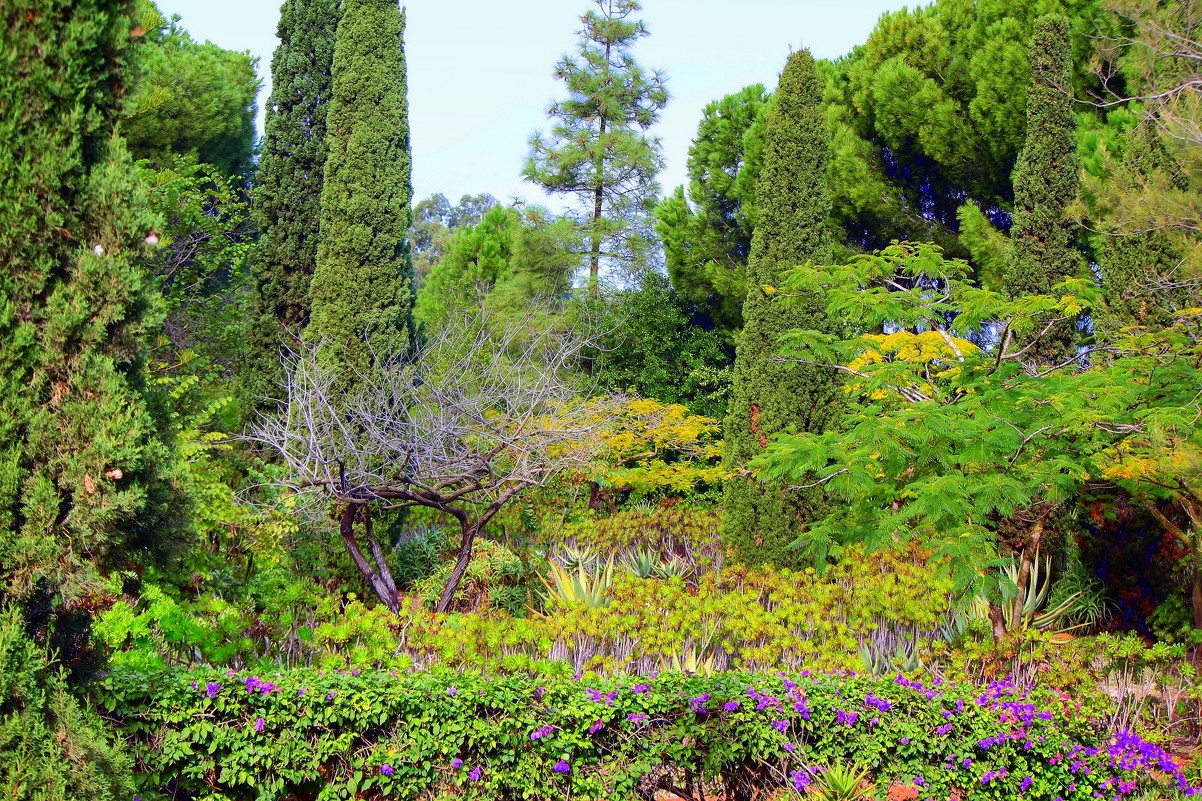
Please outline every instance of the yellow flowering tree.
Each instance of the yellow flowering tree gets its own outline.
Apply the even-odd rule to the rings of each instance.
[[[935,245],[902,243],[839,267],[798,270],[781,289],[782,297],[825,290],[830,317],[846,321],[841,334],[794,330],[786,337],[785,354],[845,374],[846,410],[829,432],[779,435],[752,466],[768,478],[784,478],[796,492],[821,485],[835,503],[795,544],[819,560],[835,557],[852,541],[886,548],[913,541],[928,543],[952,560],[961,593],[997,592],[996,583],[985,579],[996,557],[999,531],[1018,532],[1022,541],[1017,603],[1025,593],[1032,560],[1050,516],[1089,487],[1123,485],[1188,544],[1201,562],[1199,454],[1202,450],[1201,309],[1184,310],[1174,326],[1152,330],[1128,329],[1055,362],[1038,343],[1064,321],[1075,319],[1098,301],[1098,290],[1089,282],[1069,277],[1046,294],[1011,297],[972,285],[966,262],[945,259]],[[994,597],[991,612],[996,636],[1005,632],[1000,597]],[[1202,571],[1196,571],[1195,595],[1202,602]],[[1185,526],[1172,520],[1177,508],[1185,509]]]

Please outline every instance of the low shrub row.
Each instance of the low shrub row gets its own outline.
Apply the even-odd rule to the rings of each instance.
[[[202,669],[112,673],[102,682],[101,703],[135,759],[141,799],[221,799],[652,798],[662,790],[699,801],[719,793],[729,801],[772,796],[788,798],[853,766],[868,770],[874,798],[1035,800],[1190,796],[1196,794],[1166,751],[1131,734],[1106,735],[1068,695],[998,680],[986,686],[877,679],[850,674],[663,674],[652,678],[598,679],[547,672],[501,677],[438,671],[415,672],[294,670],[275,676]]]
[[[921,555],[882,552],[846,560],[819,576],[812,570],[749,570],[735,565],[688,580],[640,578],[617,568],[592,601],[548,596],[521,617],[493,608],[450,615],[433,615],[417,595],[404,598],[399,616],[361,601],[314,593],[302,596],[282,586],[264,594],[263,606],[254,612],[241,611],[232,604],[177,602],[151,587],[137,603],[121,600],[100,616],[96,630],[118,666],[140,669],[197,661],[229,667],[316,665],[325,668],[427,668],[436,664],[495,672],[531,669],[548,660],[565,661],[575,670],[648,674],[667,669],[714,670],[858,669],[868,662],[887,670],[899,654],[914,658],[948,637],[950,582],[944,570]],[[497,546],[490,544],[476,564],[487,566]],[[903,657],[896,668],[909,669]],[[463,584],[474,584],[470,571]]]

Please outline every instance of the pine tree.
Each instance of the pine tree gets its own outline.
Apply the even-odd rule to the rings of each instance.
[[[754,198],[744,195],[753,189],[760,162],[746,153],[746,135],[758,117],[766,112],[771,102],[762,84],[755,84],[707,105],[688,154],[689,187],[687,200],[682,186],[655,206],[656,230],[664,246],[666,266],[674,287],[700,309],[708,322],[725,337],[731,338],[742,326],[741,309],[746,293],[746,267],[750,252]]]
[[[820,367],[777,361],[781,335],[791,329],[826,330],[829,326],[822,297],[809,297],[789,304],[773,299],[773,288],[780,284],[785,271],[808,262],[827,263],[832,255],[828,226],[830,207],[826,179],[828,143],[821,103],[823,83],[807,50],[792,54],[781,76],[774,107],[765,120],[763,167],[756,189],[757,217],[748,269],[748,289],[743,311],[745,326],[736,353],[733,395],[726,420],[724,464],[737,474],[726,482],[723,536],[749,565],[790,562],[788,547],[797,537],[817,498],[789,491],[779,483],[762,483],[744,472],[749,460],[764,448],[772,436],[789,428],[810,432],[822,432],[836,409],[836,382],[832,371]]]
[[[407,350],[412,334],[413,271],[409,240],[412,190],[403,36],[404,18],[396,0],[345,0],[334,52],[332,93],[327,118],[327,162],[321,198],[321,235],[311,287],[312,311],[305,338],[325,344],[324,352],[342,368],[365,370],[377,360],[393,358]]]
[[[1005,277],[1006,291],[1013,297],[1029,294],[1047,294],[1054,285],[1078,272],[1080,256],[1075,247],[1076,224],[1066,212],[1076,197],[1079,173],[1072,92],[1072,54],[1067,20],[1059,16],[1045,16],[1036,21],[1030,49],[1031,79],[1028,90],[1026,139],[1013,174],[1015,198],[1010,258]],[[1073,324],[1065,321],[1056,327],[1057,336],[1040,348],[1042,360],[1059,363],[1072,355]]]
[[[272,60],[272,94],[267,108],[261,158],[258,165],[253,210],[260,237],[253,261],[254,296],[248,333],[252,353],[245,386],[254,403],[277,395],[281,379],[280,345],[299,335],[309,320],[309,285],[316,263],[319,238],[320,203],[327,155],[326,122],[330,99],[336,30],[340,16],[339,0],[288,0],[282,6],[277,35],[280,41]]]
[[[646,134],[669,99],[661,76],[656,71],[648,75],[630,54],[634,43],[649,34],[641,21],[628,18],[642,8],[636,0],[593,0],[598,9],[581,15],[579,59],[566,56],[556,64],[555,75],[567,85],[568,99],[552,103],[548,114],[557,121],[548,137],[535,133],[523,176],[553,193],[577,196],[580,203],[579,216],[589,247],[590,285],[595,292],[602,257],[616,260],[629,269],[637,267],[650,225],[650,207],[659,188],[654,179],[662,164],[659,140]]]

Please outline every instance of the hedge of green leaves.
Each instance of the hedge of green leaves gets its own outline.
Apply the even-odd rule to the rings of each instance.
[[[983,688],[867,678],[853,675],[666,674],[650,679],[607,680],[551,675],[491,677],[448,672],[346,673],[298,670],[274,677],[208,670],[112,674],[104,680],[101,703],[125,737],[138,767],[137,783],[143,801],[163,797],[210,799],[293,798],[648,798],[658,787],[697,797],[696,788],[719,789],[732,801],[762,790],[799,790],[820,777],[825,766],[853,763],[870,770],[881,798],[901,784],[922,799],[1111,799],[1154,791],[1167,796],[1195,794],[1165,751],[1132,735],[1106,736],[1084,717],[1070,697],[1044,690],[1025,691],[1004,680]]]

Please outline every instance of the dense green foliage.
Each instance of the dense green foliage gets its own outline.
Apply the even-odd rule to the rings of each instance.
[[[649,272],[640,277],[639,285],[632,289],[604,292],[599,300],[584,304],[595,310],[604,333],[588,369],[602,388],[617,391],[633,391],[642,396],[685,405],[697,413],[719,418],[725,415],[730,392],[732,349],[716,331],[697,325],[698,310],[679,294],[674,292],[666,279],[657,273]]]
[[[193,39],[144,0],[17,0],[1,13],[6,68],[0,71],[0,533],[0,789],[15,799],[242,798],[752,798],[1007,799],[1180,798],[1199,794],[1162,748],[1196,742],[1202,697],[1190,648],[1202,641],[1202,317],[1198,10],[1186,2],[945,0],[884,15],[863,46],[832,62],[793,53],[773,95],[754,85],[707,105],[688,156],[688,186],[657,200],[660,147],[651,129],[668,98],[662,81],[631,56],[645,33],[637,0],[594,0],[575,50],[556,66],[567,96],[550,107],[552,131],[532,138],[525,177],[575,201],[565,215],[486,194],[412,202],[403,14],[395,0],[286,0],[258,177],[251,177],[254,60]]]
[[[403,48],[404,17],[395,0],[347,0],[342,6],[333,61],[333,79],[326,124],[328,131],[326,173],[321,195],[320,238],[311,286],[311,315],[305,338],[328,345],[323,352],[347,370],[362,370],[405,353],[412,339],[414,294],[412,261],[409,244],[412,190],[405,58]]]
[[[536,207],[524,211],[495,205],[485,213],[476,224],[463,226],[451,237],[440,260],[427,275],[418,298],[416,317],[426,326],[443,326],[452,315],[475,309],[502,314],[519,314],[537,300],[555,299],[567,293],[576,263],[574,252],[575,228],[564,221],[549,220],[546,213]]]
[[[272,95],[268,102],[254,191],[254,218],[260,237],[254,253],[254,290],[246,332],[252,344],[251,358],[243,370],[251,402],[257,404],[262,398],[275,397],[282,382],[281,345],[298,337],[308,321],[310,310],[310,284],[317,260],[327,147],[326,115],[329,111],[336,32],[340,16],[339,0],[288,0],[281,8],[277,35],[280,41],[272,58]]]
[[[707,105],[696,136],[689,149],[688,164],[689,179],[688,201],[682,186],[656,206],[656,229],[663,242],[668,273],[676,290],[701,310],[709,322],[727,337],[742,328],[742,305],[747,292],[746,269],[752,243],[755,180],[758,176],[758,161],[748,158],[747,134],[770,102],[762,85],[756,84]]]
[[[5,20],[11,67],[0,80],[1,172],[7,201],[0,212],[0,378],[3,399],[0,410],[0,601],[22,603],[39,585],[71,601],[95,590],[97,567],[155,559],[169,551],[187,510],[172,487],[173,455],[164,441],[142,370],[147,345],[163,319],[147,268],[150,234],[157,228],[120,137],[113,136],[122,90],[120,75],[131,27],[126,5],[117,1],[72,5],[46,1],[10,9]]]
[[[573,679],[557,674],[488,678],[462,673],[324,673],[301,669],[278,676],[200,670],[151,674],[119,673],[105,681],[104,704],[121,721],[146,769],[137,776],[144,798],[174,788],[214,798],[346,793],[420,799],[451,793],[473,798],[637,798],[662,788],[695,799],[697,785],[741,799],[787,787],[800,791],[845,761],[868,766],[881,791],[892,783],[934,799],[968,786],[977,799],[1087,799],[1122,782],[1131,789],[1186,785],[1179,768],[1165,753],[1133,736],[1111,739],[1094,728],[1066,696],[998,681],[986,687],[825,676],[735,673],[712,677],[668,673],[642,683],[625,680]],[[194,721],[164,739],[160,732]]]
[[[132,795],[131,760],[124,748],[113,742],[108,729],[98,716],[71,695],[66,678],[39,647],[30,640],[18,615],[8,611],[0,613],[0,787],[13,801],[66,801],[73,798],[89,801],[119,801]]]
[[[1066,277],[1077,273],[1080,258],[1074,246],[1077,225],[1066,212],[1076,196],[1080,169],[1076,154],[1074,101],[1064,88],[1071,85],[1072,60],[1066,18],[1051,16],[1037,21],[1031,43],[1031,80],[1028,92],[1026,139],[1016,165],[1013,178],[1015,199],[1009,261],[1005,277],[1006,290],[1013,296],[1046,294]],[[1075,354],[1072,319],[1057,323],[1054,336],[1046,336],[1037,347],[1045,362],[1056,365]]]
[[[0,778],[13,799],[121,798],[127,788],[126,761],[107,743],[98,720],[69,695],[64,663],[80,678],[96,667],[87,636],[88,610],[107,570],[149,564],[171,552],[186,527],[187,506],[174,486],[174,461],[143,374],[146,349],[163,318],[147,267],[157,218],[150,211],[124,143],[114,132],[121,109],[131,30],[131,6],[114,0],[77,3],[33,0],[8,5],[1,14],[7,65],[0,77],[0,189],[6,199],[0,208],[0,546]]]
[[[596,287],[602,260],[629,268],[639,266],[644,258],[650,205],[658,188],[654,180],[662,162],[658,140],[647,133],[669,98],[659,73],[647,74],[632,57],[633,45],[648,34],[641,20],[627,19],[641,8],[636,0],[593,0],[598,9],[582,14],[578,57],[566,56],[556,64],[555,75],[566,84],[568,98],[551,103],[548,114],[556,121],[548,137],[538,133],[530,140],[531,152],[523,175],[553,193],[574,196],[579,204],[577,218],[588,243],[589,285]]]
[[[210,42],[198,43],[179,24],[178,16],[166,22],[152,4],[145,12],[141,25],[147,29],[145,45],[138,49],[136,78],[123,131],[134,159],[149,159],[157,168],[168,168],[180,157],[194,163],[207,163],[215,166],[226,176],[242,176],[250,170],[255,138],[256,95],[260,84],[255,72],[256,60],[247,53],[226,50]]]
[[[814,432],[823,431],[834,411],[836,382],[831,371],[821,366],[778,360],[779,337],[792,327],[823,330],[829,326],[820,293],[814,293],[798,304],[786,306],[774,297],[787,269],[810,262],[819,264],[829,259],[829,200],[826,184],[827,134],[821,106],[821,81],[809,52],[799,51],[789,58],[765,124],[763,165],[756,191],[758,218],[752,245],[743,315],[745,323],[736,354],[732,397],[726,421],[725,466],[736,473],[726,483],[724,537],[749,565],[792,562],[786,549],[799,534],[802,523],[812,511],[816,493],[793,493],[778,483],[763,483],[744,471],[749,460],[761,452],[772,436],[792,428]]]
[[[439,193],[415,203],[411,245],[416,279],[420,287],[425,278],[442,259],[450,239],[461,226],[478,224],[485,213],[498,204],[496,198],[486,192],[476,196],[464,195],[453,207],[446,197]]]

